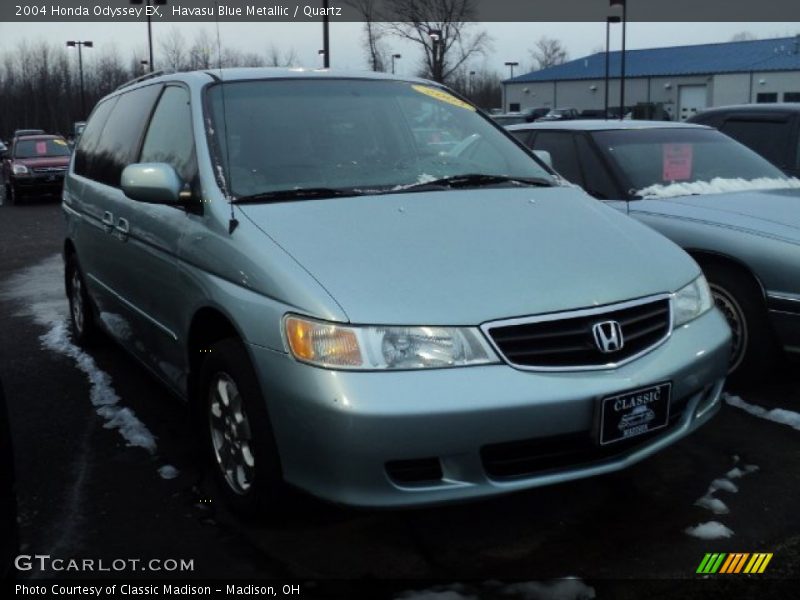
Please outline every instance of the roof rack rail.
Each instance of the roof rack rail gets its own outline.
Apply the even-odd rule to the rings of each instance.
[[[146,74],[130,80],[117,87],[115,91],[122,89],[143,81],[163,75],[168,72],[163,70],[160,70],[152,72]]]

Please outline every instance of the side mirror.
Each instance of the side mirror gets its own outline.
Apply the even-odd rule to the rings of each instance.
[[[124,168],[121,178],[121,187],[124,194],[131,199],[147,203],[176,205],[183,202],[181,195],[183,183],[173,167],[165,163],[135,163]]]
[[[534,154],[546,165],[553,170],[553,164],[551,155],[549,151],[541,150],[533,150]]]

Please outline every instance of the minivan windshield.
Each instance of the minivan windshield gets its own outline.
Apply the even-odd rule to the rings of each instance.
[[[556,185],[554,178],[526,152],[468,104],[438,87],[401,81],[346,79],[301,78],[230,82],[209,87],[206,106],[211,120],[209,134],[219,162],[224,166],[229,192],[236,198],[277,196],[277,192],[299,192],[280,195],[280,199],[304,199],[303,190],[310,190],[309,198],[350,194],[416,191],[450,179],[459,181],[461,187],[489,185],[524,185],[526,180],[535,180],[537,185]]]
[[[664,128],[627,129],[594,132],[593,137],[601,151],[617,169],[633,197],[663,197],[719,193],[752,189],[800,187],[800,181],[788,178],[776,167],[748,148],[717,131],[709,129],[668,127]]]

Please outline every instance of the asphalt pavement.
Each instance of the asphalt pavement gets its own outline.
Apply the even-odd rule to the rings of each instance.
[[[116,429],[110,429],[91,403],[91,384],[73,356],[53,350],[42,342],[48,328],[32,319],[18,299],[0,296],[0,374],[6,387],[15,446],[23,553],[66,557],[191,559],[195,568],[180,577],[354,579],[406,579],[409,590],[423,585],[421,581],[466,582],[505,580],[540,581],[573,575],[594,588],[598,597],[626,597],[622,592],[604,596],[609,581],[621,579],[669,580],[672,591],[688,589],[698,577],[694,573],[706,552],[767,552],[775,554],[762,578],[800,578],[800,431],[725,404],[718,416],[701,430],[650,459],[612,475],[520,493],[496,499],[430,509],[395,511],[359,511],[333,506],[298,493],[292,509],[280,525],[258,526],[240,522],[215,501],[215,491],[199,466],[186,408],[111,340],[90,351],[99,369],[107,374],[122,407],[129,408],[156,438],[155,453],[127,444]],[[50,198],[19,207],[0,205],[0,288],[35,265],[52,264],[61,249],[64,222],[59,205]],[[796,368],[786,368],[755,389],[730,391],[751,404],[800,412],[800,385]],[[704,540],[686,534],[687,527],[717,521],[732,532],[728,538]],[[716,479],[732,482],[711,494],[729,510],[721,515],[696,504]],[[86,576],[33,569],[21,577]],[[57,272],[44,282],[49,294],[64,288]],[[178,469],[175,479],[163,479],[158,470],[167,465]],[[143,578],[164,577],[164,572],[147,571],[127,574]]]

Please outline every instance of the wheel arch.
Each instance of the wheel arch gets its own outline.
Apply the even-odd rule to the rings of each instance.
[[[747,278],[758,288],[759,294],[766,307],[766,290],[760,279],[748,265],[739,259],[726,254],[706,250],[686,248],[686,250],[702,268],[707,264],[725,265],[734,269]]]

